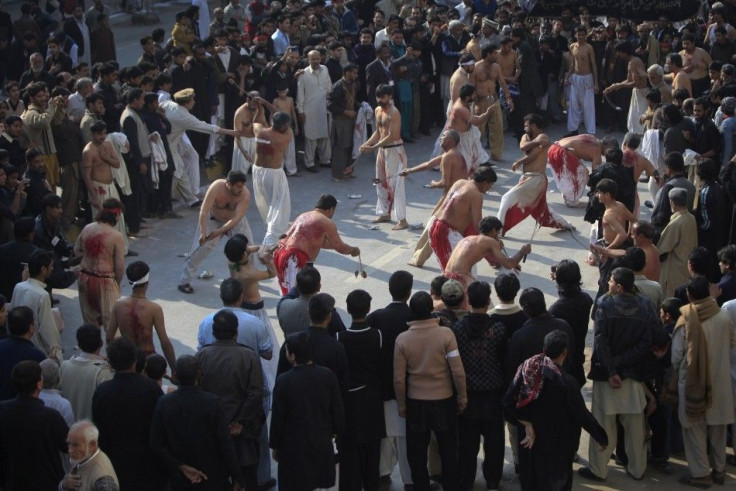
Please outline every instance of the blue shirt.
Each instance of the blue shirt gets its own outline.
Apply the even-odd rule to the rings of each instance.
[[[278,29],[271,35],[272,41],[273,39],[274,53],[278,56],[282,56],[290,45],[289,35]]]
[[[235,314],[238,319],[238,334],[236,339],[237,343],[244,345],[252,349],[261,356],[273,350],[273,344],[264,324],[261,320],[254,316],[245,312],[241,308],[225,307],[221,310],[229,310]],[[204,346],[215,342],[216,338],[214,337],[212,329],[215,312],[207,316],[201,323],[199,327],[198,338],[198,350]]]

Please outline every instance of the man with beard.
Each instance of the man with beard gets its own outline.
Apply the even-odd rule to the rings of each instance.
[[[59,108],[66,103],[62,95],[50,99],[47,85],[41,81],[30,85],[27,89],[27,93],[30,99],[30,104],[21,117],[23,121],[23,127],[30,141],[34,143],[37,149],[43,157],[46,174],[46,180],[54,192],[59,181],[59,169],[55,144],[51,128],[51,123]]]
[[[475,99],[473,109],[475,115],[482,115],[489,107],[493,107],[489,120],[478,126],[482,138],[487,138],[493,160],[498,161],[502,159],[504,146],[503,127],[503,114],[500,104],[493,104],[497,91],[497,82],[502,89],[511,110],[515,110],[512,98],[508,96],[509,90],[499,64],[495,62],[495,48],[492,44],[482,48],[482,58],[476,64],[470,76],[470,82],[476,89]]]
[[[182,88],[192,88],[195,92],[195,106],[191,113],[200,120],[207,122],[211,121],[212,114],[217,105],[216,101],[212,99],[211,95],[212,89],[215,85],[215,76],[211,63],[208,59],[205,47],[200,43],[195,43],[192,48],[193,54],[193,59],[188,62],[190,66],[188,76],[190,84]],[[207,156],[209,143],[210,139],[210,135],[194,131],[190,131],[188,135],[192,145],[200,156],[200,162]],[[179,89],[171,89],[175,92]]]
[[[361,153],[369,153],[377,149],[376,168],[376,176],[377,182],[376,189],[378,197],[376,211],[379,215],[372,223],[381,223],[390,221],[392,208],[398,223],[391,230],[401,230],[407,228],[404,180],[400,173],[407,167],[407,159],[401,136],[401,115],[398,110],[393,104],[393,86],[383,84],[379,86],[376,91],[377,106],[375,110],[376,129],[372,135],[360,148]]]
[[[313,50],[307,54],[309,65],[298,79],[296,106],[300,121],[304,128],[305,150],[304,163],[308,171],[317,172],[314,162],[315,151],[318,150],[321,165],[329,166],[331,154],[329,127],[327,115],[327,95],[331,87],[331,81],[326,67],[321,64],[321,55],[319,51]]]
[[[515,109],[510,109],[510,126],[518,141],[524,136],[523,119],[527,114],[535,112],[537,108],[536,100],[544,94],[542,84],[538,71],[536,53],[529,43],[525,41],[525,31],[521,27],[512,29],[511,37],[519,62],[519,70],[517,74],[520,95]]]
[[[566,78],[565,85],[570,85],[570,106],[568,110],[567,130],[572,134],[569,136],[577,135],[580,120],[584,119],[586,131],[593,135],[596,131],[594,94],[598,93],[598,71],[592,46],[586,42],[587,32],[584,26],[577,26],[575,30],[575,36],[577,41],[570,46],[573,64]]]
[[[29,59],[30,69],[22,74],[19,81],[20,87],[25,88],[30,84],[36,82],[44,82],[49,89],[52,89],[55,85],[55,78],[44,69],[44,60],[42,55],[38,53],[33,53]]]
[[[241,171],[230,171],[225,179],[218,179],[211,184],[206,194],[200,210],[197,227],[191,249],[180,278],[178,288],[181,292],[190,294],[194,291],[190,284],[199,266],[214,249],[222,237],[242,233],[252,242],[252,234],[246,216],[251,195],[245,187],[246,177]]]
[[[450,78],[450,99],[447,108],[448,112],[459,96],[461,87],[471,83],[471,76],[475,68],[475,61],[471,54],[465,54],[460,57],[458,68],[455,70]]]
[[[367,100],[374,109],[376,105],[373,98],[379,85],[390,84],[391,80],[391,75],[390,50],[387,43],[378,47],[376,54],[376,59],[369,63],[365,69],[365,84],[367,96]]]
[[[683,49],[679,53],[683,61],[682,70],[687,74],[692,86],[692,97],[699,97],[710,88],[710,79],[708,73],[708,68],[712,60],[707,51],[695,46],[695,37],[691,34],[686,34],[682,36],[681,44]]]
[[[479,131],[477,127],[487,121],[490,116],[494,106],[490,105],[483,114],[473,116],[470,108],[476,93],[475,87],[469,83],[461,87],[458,98],[453,103],[450,109],[445,130],[452,129],[456,130],[460,136],[459,149],[465,160],[468,174],[472,174],[479,166],[488,161],[488,156],[481,146]],[[440,152],[440,142],[438,138],[433,155],[437,156]]]
[[[430,182],[429,187],[442,189],[443,193],[433,211],[432,216],[438,211],[452,185],[459,180],[467,177],[467,169],[464,158],[458,149],[460,136],[456,130],[450,129],[443,132],[440,138],[440,144],[444,152],[441,156],[436,157],[429,161],[412,168],[408,168],[401,172],[402,176],[427,169],[434,168],[439,164],[441,173],[441,180]],[[432,250],[429,244],[429,221],[416,245],[413,258],[407,264],[421,268],[431,255]]]
[[[531,113],[524,118],[524,127],[525,133],[520,142],[520,151],[526,155],[514,163],[510,169],[515,172],[520,166],[523,174],[518,184],[502,196],[498,217],[502,221],[504,234],[525,218],[530,215],[534,218],[539,226],[543,226],[567,230],[574,230],[573,226],[562,217],[550,209],[546,200],[546,194],[548,181],[545,172],[547,161],[547,149],[551,144],[548,136],[542,132],[540,128],[543,123],[543,119],[540,115]]]
[[[73,469],[65,475],[60,485],[60,489],[104,489],[115,490],[119,489],[118,478],[107,454],[98,447],[99,430],[90,420],[83,420],[71,425],[67,437],[69,459]]]
[[[646,111],[647,105],[645,96],[647,91],[647,73],[644,65],[641,59],[637,56],[635,56],[632,44],[626,41],[616,43],[615,52],[617,57],[627,62],[627,77],[624,81],[612,84],[603,91],[603,95],[607,95],[618,90],[627,89],[633,89],[629,108],[627,126],[629,132],[636,133],[642,133],[643,129],[640,119],[641,115]]]

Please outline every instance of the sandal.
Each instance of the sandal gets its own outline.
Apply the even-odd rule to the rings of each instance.
[[[178,286],[179,291],[180,291],[187,294],[192,294],[194,291],[190,284],[188,282],[187,284],[179,285]]]

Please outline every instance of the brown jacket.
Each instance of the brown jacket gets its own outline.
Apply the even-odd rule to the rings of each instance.
[[[454,334],[450,329],[439,325],[439,318],[408,322],[409,330],[402,333],[397,337],[394,353],[394,384],[399,410],[403,412],[406,408],[406,397],[417,400],[442,400],[453,396],[453,383],[457,393],[458,401],[464,404],[467,400],[465,373]]]

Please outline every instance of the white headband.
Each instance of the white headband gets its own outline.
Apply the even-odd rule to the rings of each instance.
[[[133,282],[134,281],[129,282],[132,287],[135,288],[135,287],[143,285],[149,282],[149,274],[148,272],[145,276],[138,280]]]

